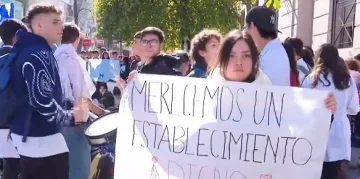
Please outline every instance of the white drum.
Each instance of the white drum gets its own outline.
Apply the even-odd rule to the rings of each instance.
[[[95,147],[107,145],[116,142],[117,124],[119,119],[118,118],[118,112],[112,112],[114,113],[109,113],[99,117],[95,120],[87,127],[85,131],[85,135],[87,138],[91,146]]]

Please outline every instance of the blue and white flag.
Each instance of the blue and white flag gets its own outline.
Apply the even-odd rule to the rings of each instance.
[[[15,7],[14,3],[6,3],[8,4],[4,4],[0,6],[0,21],[1,23],[4,19],[13,18],[15,17]]]
[[[108,80],[112,80],[116,81],[116,78],[120,76],[121,70],[120,62],[119,60],[111,59],[89,59],[88,62],[88,70],[93,81],[106,82],[110,81]]]

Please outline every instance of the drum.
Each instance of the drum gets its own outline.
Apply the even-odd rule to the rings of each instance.
[[[116,141],[117,125],[119,119],[118,118],[118,112],[112,112],[107,114],[106,114],[99,117],[93,121],[91,123],[86,129],[85,131],[85,135],[87,138],[90,145],[94,147],[104,146],[110,144],[115,143]]]

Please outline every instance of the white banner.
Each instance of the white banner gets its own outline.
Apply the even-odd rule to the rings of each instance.
[[[325,154],[330,124],[330,113],[323,105],[328,92],[315,91],[297,88],[257,85],[245,83],[225,82],[220,83],[203,79],[167,76],[145,75],[139,75],[133,82],[129,83],[120,106],[121,119],[118,123],[116,149],[115,172],[115,179],[129,178],[134,179],[289,179],[320,179],[322,164]]]

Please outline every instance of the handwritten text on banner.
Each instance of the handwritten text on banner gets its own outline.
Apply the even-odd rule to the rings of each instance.
[[[330,113],[324,106],[324,100],[327,96],[327,92],[314,91],[296,88],[259,85],[243,83],[210,81],[203,79],[165,76],[145,75],[139,75],[129,85],[124,95],[120,108],[121,117],[117,130],[115,179],[127,178],[148,179],[251,179],[267,178],[280,179],[286,178],[299,179],[311,179],[320,178],[322,164],[325,152],[330,122]]]

